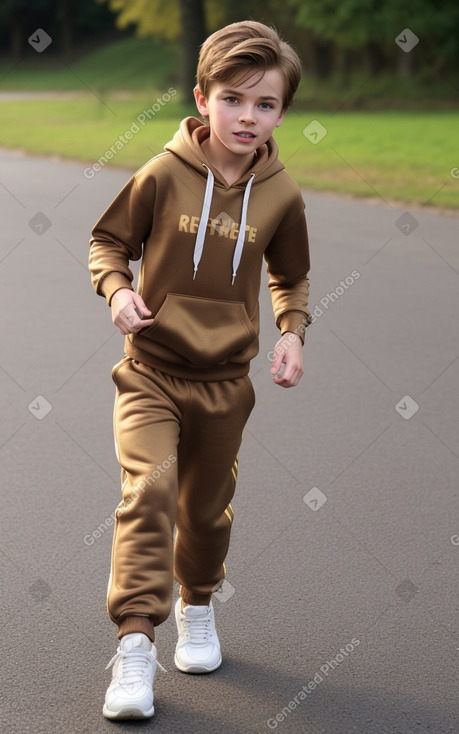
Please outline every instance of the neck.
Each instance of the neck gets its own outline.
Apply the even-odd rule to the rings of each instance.
[[[252,153],[241,156],[236,156],[228,151],[228,155],[224,157],[223,151],[215,151],[210,138],[206,138],[202,143],[203,151],[211,164],[221,175],[230,186],[236,182],[245,173],[252,167],[256,154]]]

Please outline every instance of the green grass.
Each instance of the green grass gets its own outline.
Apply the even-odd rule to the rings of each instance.
[[[302,186],[324,191],[332,191],[366,197],[380,196],[386,199],[450,208],[458,207],[459,200],[459,180],[451,177],[451,168],[459,168],[459,160],[454,154],[453,143],[459,123],[459,114],[454,112],[356,112],[336,114],[326,113],[294,114],[292,109],[289,124],[280,128],[276,135],[285,165]],[[312,119],[317,119],[327,130],[325,137],[315,146],[302,136],[302,131]]]
[[[454,145],[459,125],[459,114],[455,112],[344,112],[340,113],[299,111],[292,107],[283,125],[275,133],[280,150],[280,157],[291,174],[302,187],[365,197],[380,196],[388,200],[447,208],[457,208],[459,200],[459,180],[451,177],[450,170],[459,167],[459,162]],[[128,99],[113,94],[96,96],[90,93],[68,100],[59,99],[0,102],[1,131],[0,146],[21,149],[34,154],[58,154],[64,158],[77,159],[90,166],[100,158],[105,152],[163,92],[138,92]],[[107,165],[123,167],[134,170],[160,151],[176,130],[181,118],[196,111],[177,102],[178,95],[156,113]],[[315,146],[304,136],[303,129],[315,118],[328,130],[326,136]]]

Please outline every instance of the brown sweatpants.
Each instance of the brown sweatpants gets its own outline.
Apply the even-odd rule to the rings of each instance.
[[[125,356],[113,369],[112,376],[116,386],[114,417],[115,446],[121,467],[122,499],[116,510],[107,604],[110,617],[118,626],[118,638],[130,632],[144,632],[154,641],[154,628],[166,619],[170,611],[173,577],[179,582],[181,598],[188,604],[208,604],[213,589],[225,576],[224,560],[228,550],[233,512],[230,502],[234,494],[237,472],[237,456],[244,426],[255,403],[254,391],[248,376],[230,380],[203,382],[174,377]],[[175,544],[172,538],[176,525]]]

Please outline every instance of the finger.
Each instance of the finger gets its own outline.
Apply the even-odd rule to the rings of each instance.
[[[292,364],[285,360],[281,366],[281,368],[275,377],[277,381],[281,381],[283,384],[290,383],[292,379],[294,379],[295,374],[296,370],[296,365]]]
[[[118,319],[129,332],[131,332],[137,329],[142,321],[136,313],[135,311],[135,307],[133,303],[129,303],[122,309],[118,315]]]
[[[130,327],[126,326],[123,322],[116,323],[116,324],[120,333],[125,336],[129,334],[130,333],[129,328]]]
[[[280,378],[278,379],[274,379],[274,382],[278,385],[282,387],[287,388],[294,386],[298,383],[294,382],[296,381],[286,380],[284,378]]]
[[[287,370],[280,376],[274,378],[274,382],[279,385],[283,387],[291,387],[297,385],[303,373],[302,368],[296,368]]]
[[[147,308],[147,307],[141,296],[138,294],[133,294],[133,302],[135,305],[135,310],[140,319],[141,318],[151,315],[151,310]]]
[[[277,372],[273,375],[273,379],[276,380],[280,380],[284,379],[285,367],[285,363],[281,363],[281,364]]]
[[[131,303],[127,305],[118,315],[115,321],[115,323],[127,333],[131,333],[135,328],[138,323],[140,323],[140,319],[136,315],[134,312],[134,308]]]
[[[151,311],[145,307],[146,308],[142,309],[138,306],[135,306],[135,312],[137,315],[141,320],[145,320],[145,317],[151,315]]]
[[[271,368],[271,373],[275,375],[276,374],[278,373],[281,368],[283,357],[283,356],[284,355],[275,353],[275,355],[272,361]]]
[[[137,324],[132,326],[131,329],[131,333],[136,333],[139,331],[152,325],[154,321],[154,319],[141,319]]]

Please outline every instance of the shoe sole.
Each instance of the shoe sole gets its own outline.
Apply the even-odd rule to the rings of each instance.
[[[175,654],[174,661],[175,665],[178,670],[184,673],[195,674],[205,674],[210,673],[219,668],[222,662],[221,656],[219,660],[215,665],[211,667],[207,667],[202,665],[197,664],[193,664],[187,667],[181,664],[176,655]]]
[[[118,711],[113,711],[109,709],[104,704],[103,711],[104,717],[111,719],[144,719],[151,718],[154,714],[154,706],[152,706],[150,710],[146,711],[142,710],[140,707],[133,705],[128,705],[123,707]]]

